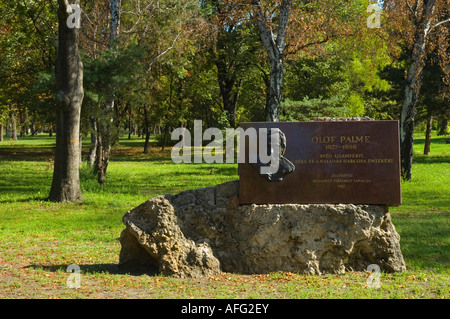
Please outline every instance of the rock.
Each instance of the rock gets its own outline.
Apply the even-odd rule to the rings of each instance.
[[[400,247],[400,238],[392,222],[387,206],[365,205],[302,205],[298,204],[254,205],[238,205],[239,182],[235,181],[211,187],[185,191],[177,195],[168,194],[150,199],[124,215],[123,221],[126,226],[121,235],[120,265],[124,267],[135,266],[156,267],[161,274],[182,277],[193,277],[210,276],[224,272],[234,272],[248,274],[282,271],[311,274],[334,273],[343,273],[347,271],[365,271],[370,264],[376,264],[385,272],[400,272],[406,269]]]

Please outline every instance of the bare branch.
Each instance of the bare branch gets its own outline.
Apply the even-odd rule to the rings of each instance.
[[[409,9],[416,19],[418,18],[417,13],[415,10],[415,9],[412,8],[408,0],[406,0],[406,3]],[[416,1],[416,6],[414,7],[417,7],[417,3]]]
[[[132,32],[137,25],[138,25],[141,20],[142,17],[139,15],[137,20],[132,27],[128,30],[122,30],[122,34],[123,33],[127,34],[132,33]]]
[[[142,18],[147,11],[154,5],[152,1],[150,4],[149,4],[143,9],[141,9],[140,1],[138,1],[138,7],[137,12],[129,11],[121,11],[121,15],[124,14],[129,14],[133,15],[137,17],[137,20],[131,28],[127,30],[122,30],[123,33],[127,34],[131,34],[135,28],[142,20]]]
[[[180,31],[175,38],[170,46],[165,50],[156,56],[151,62],[147,71],[147,72],[151,72],[150,71],[154,63],[160,58],[164,55],[168,53],[171,49],[172,50],[176,43],[176,42],[182,33],[182,31]]]
[[[437,23],[430,28],[429,32],[435,28],[445,23],[450,22],[450,18],[445,20],[444,20]]]

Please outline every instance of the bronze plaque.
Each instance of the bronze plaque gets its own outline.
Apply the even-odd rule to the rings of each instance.
[[[323,203],[336,204],[381,204],[396,206],[401,204],[399,138],[399,121],[347,121],[321,122],[281,122],[241,123],[241,127],[246,133],[248,128],[254,128],[259,133],[261,128],[268,130],[276,128],[284,134],[280,155],[285,158],[279,162],[281,173],[271,178],[261,173],[260,164],[249,163],[249,141],[248,137],[244,148],[241,143],[241,151],[245,151],[245,162],[239,164],[240,187],[239,196],[240,204],[286,204],[290,203],[307,204]],[[256,145],[262,145],[258,134]],[[250,145],[254,145],[256,141],[251,141]],[[271,153],[265,149],[267,154]]]

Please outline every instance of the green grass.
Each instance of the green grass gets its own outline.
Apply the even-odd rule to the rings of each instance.
[[[82,165],[80,175],[84,199],[79,203],[58,204],[45,201],[51,182],[53,165],[52,158],[54,139],[43,135],[0,143],[0,298],[352,298],[448,298],[450,294],[449,284],[450,262],[450,144],[445,144],[445,138],[433,136],[430,156],[423,155],[423,134],[417,134],[416,139],[412,182],[402,182],[403,205],[391,208],[392,219],[401,237],[401,246],[408,270],[400,274],[381,274],[381,289],[367,288],[367,273],[359,272],[340,275],[309,276],[282,272],[252,276],[226,273],[212,278],[182,280],[169,277],[122,273],[117,266],[120,249],[119,236],[124,227],[120,218],[129,210],[151,197],[161,194],[179,192],[186,189],[210,186],[238,178],[236,164],[173,164],[170,160],[170,150],[161,151],[159,147],[152,147],[149,154],[142,154],[143,140],[134,137],[129,141],[125,139],[114,150],[108,173],[106,188],[100,187],[86,164]],[[65,271],[69,263],[81,266],[81,289],[71,289],[66,286],[68,275]],[[90,141],[83,140],[85,153]]]
[[[438,137],[433,134],[430,155],[423,155],[423,151],[425,138],[423,133],[417,133],[415,138],[412,181],[402,183],[403,205],[391,209],[394,222],[402,238],[401,245],[409,269],[432,269],[436,271],[441,270],[448,273],[450,257],[450,144],[446,144],[446,140],[450,140],[450,137]]]

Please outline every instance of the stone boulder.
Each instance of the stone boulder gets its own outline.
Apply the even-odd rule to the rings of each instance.
[[[282,271],[311,274],[334,273],[343,273],[347,271],[365,271],[370,264],[376,264],[385,272],[400,272],[406,269],[400,247],[400,238],[392,222],[387,206],[365,205],[302,205],[298,204],[268,205],[238,205],[239,181],[234,181],[207,188],[188,190],[176,195],[168,194],[152,198],[126,213],[122,219],[125,226],[120,239],[122,245],[119,264],[124,267],[142,266],[152,268],[165,275],[184,277],[210,276],[223,272],[234,272],[248,274]]]

